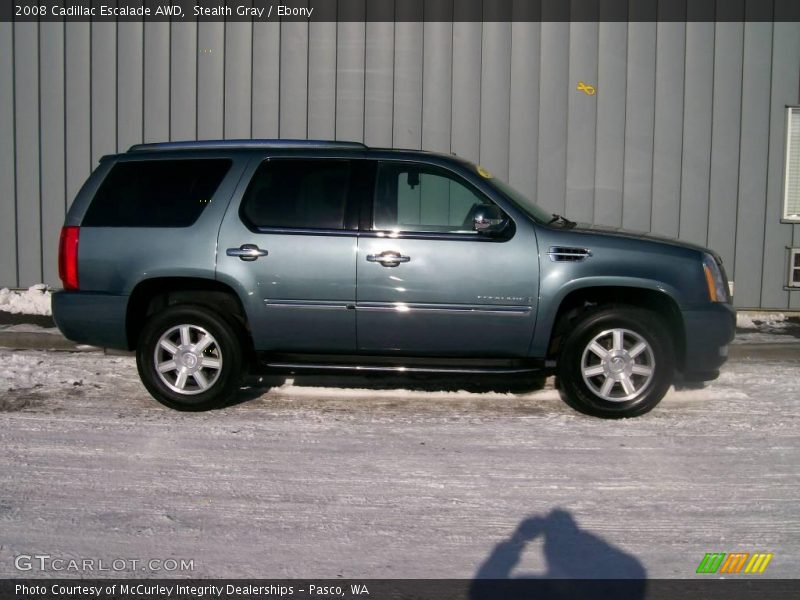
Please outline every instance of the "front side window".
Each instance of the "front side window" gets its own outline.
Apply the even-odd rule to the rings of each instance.
[[[345,215],[350,178],[351,164],[349,160],[276,159],[264,161],[257,169],[243,199],[241,216],[248,225],[257,228],[319,229],[331,229],[340,230],[345,228]]]
[[[402,232],[414,232],[476,234],[472,226],[475,210],[492,203],[445,170],[417,164],[387,162],[379,165],[374,211],[374,228],[378,230],[388,230]]]
[[[82,226],[109,227],[186,227],[192,225],[211,201],[215,192],[233,162],[228,159],[186,159],[182,160],[153,160],[121,162],[114,165],[100,186],[82,222]]]

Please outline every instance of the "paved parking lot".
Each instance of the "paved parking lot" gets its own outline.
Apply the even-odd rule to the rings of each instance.
[[[0,351],[0,576],[41,575],[15,570],[14,556],[41,554],[64,558],[192,560],[193,571],[164,573],[127,565],[124,570],[144,576],[397,577],[453,578],[510,575],[691,577],[706,552],[767,551],[775,555],[764,577],[794,577],[800,548],[800,364],[769,351],[731,361],[720,380],[700,390],[671,391],[656,411],[635,420],[605,421],[579,415],[562,403],[553,387],[523,395],[477,389],[468,381],[297,378],[268,389],[244,390],[238,405],[198,415],[165,410],[147,395],[137,378],[133,358],[89,352]]]

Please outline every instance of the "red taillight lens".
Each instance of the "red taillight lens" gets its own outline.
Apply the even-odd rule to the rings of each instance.
[[[59,276],[62,282],[64,289],[71,290],[75,290],[79,288],[78,272],[78,252],[79,234],[80,228],[75,226],[64,226],[61,231],[59,247]]]

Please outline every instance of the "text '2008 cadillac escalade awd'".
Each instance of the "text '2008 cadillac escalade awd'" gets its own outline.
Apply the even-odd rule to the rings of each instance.
[[[139,374],[148,391],[164,405],[183,410],[200,410],[232,399],[247,373],[362,370],[542,377],[555,372],[562,397],[576,410],[603,417],[632,417],[649,411],[660,401],[677,375],[688,382],[714,379],[726,358],[736,323],[720,258],[708,249],[652,236],[582,225],[543,210],[484,169],[454,156],[416,151],[376,149],[352,142],[228,140],[137,145],[122,154],[104,157],[71,206],[61,235],[59,267],[64,289],[53,295],[54,319],[65,336],[77,342],[136,351]]]

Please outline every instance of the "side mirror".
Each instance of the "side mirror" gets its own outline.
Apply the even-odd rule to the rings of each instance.
[[[492,237],[500,235],[505,232],[509,225],[509,218],[496,205],[486,205],[478,208],[473,214],[473,229],[480,234]]]

